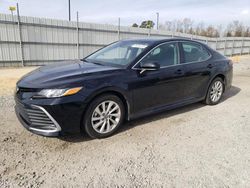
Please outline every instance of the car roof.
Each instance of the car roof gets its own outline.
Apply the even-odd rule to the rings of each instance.
[[[128,41],[141,42],[145,42],[153,44],[159,44],[164,42],[175,41],[185,41],[196,42],[204,45],[205,44],[198,41],[185,38],[177,37],[171,38],[169,37],[165,38],[167,37],[162,38],[164,37],[160,38],[161,37],[157,38],[149,37],[148,38],[144,38],[132,39],[124,39],[121,41]]]

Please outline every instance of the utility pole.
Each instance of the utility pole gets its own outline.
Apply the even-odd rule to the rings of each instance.
[[[71,21],[71,0],[68,0],[68,5],[69,11],[68,9],[69,13],[69,21]]]
[[[159,28],[159,13],[158,12],[156,13],[157,17],[157,31]]]
[[[76,14],[77,20],[77,29],[76,27],[77,35],[77,60],[79,57],[79,17],[78,10]]]
[[[118,40],[120,40],[120,16],[118,19],[118,31],[117,32],[118,36]]]
[[[20,19],[19,7],[18,3],[16,4],[17,10],[17,16],[18,24],[19,38],[19,43],[21,58],[21,65],[24,66],[24,57],[23,50],[22,37],[22,33]]]

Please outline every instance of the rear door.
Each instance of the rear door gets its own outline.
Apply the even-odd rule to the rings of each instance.
[[[192,99],[193,98],[199,98],[203,97],[206,93],[207,86],[209,82],[210,77],[213,66],[209,61],[209,60],[211,56],[207,49],[205,47],[198,43],[194,42],[181,42],[180,45],[182,57],[181,63],[185,66],[186,73],[185,74],[185,84],[184,95],[188,98]]]

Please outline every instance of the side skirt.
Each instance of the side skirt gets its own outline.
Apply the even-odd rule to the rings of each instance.
[[[200,98],[195,98],[186,100],[178,103],[167,105],[162,106],[158,107],[160,106],[153,108],[147,109],[144,111],[138,112],[140,113],[130,114],[129,119],[130,120],[136,119],[142,117],[149,115],[151,115],[159,113],[170,110],[174,109],[191,104],[198,102],[199,102],[205,99],[204,97]]]

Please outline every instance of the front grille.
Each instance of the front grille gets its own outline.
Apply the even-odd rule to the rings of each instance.
[[[37,92],[38,90],[39,89],[31,88],[17,87],[17,90],[20,92]]]
[[[33,107],[31,108],[26,108],[25,110],[28,116],[30,124],[30,127],[37,128],[37,129],[52,130],[56,129],[56,125],[55,124],[48,116],[43,110],[38,107]]]
[[[18,87],[17,85],[16,89],[16,93],[15,93],[17,98],[20,100],[26,99],[28,98],[32,98],[32,96],[40,90],[32,88],[28,88]]]

